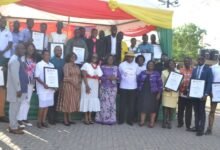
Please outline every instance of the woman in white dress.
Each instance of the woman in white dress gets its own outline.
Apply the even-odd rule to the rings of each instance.
[[[97,54],[93,54],[89,63],[85,63],[81,68],[83,76],[82,88],[81,91],[82,91],[81,96],[80,107],[80,111],[85,113],[85,118],[84,123],[88,125],[91,124],[93,124],[91,113],[100,111],[100,103],[98,95],[99,95],[99,79],[103,74],[101,69],[98,63],[98,56]]]
[[[46,118],[48,110],[48,107],[54,105],[54,94],[55,90],[51,88],[47,87],[49,86],[45,84],[44,79],[44,69],[45,67],[54,68],[54,66],[53,64],[49,62],[50,58],[50,54],[49,51],[43,50],[42,53],[43,60],[38,63],[37,63],[35,72],[36,84],[37,91],[39,102],[38,122],[37,124],[38,128],[47,127],[48,127],[48,124],[46,122]]]

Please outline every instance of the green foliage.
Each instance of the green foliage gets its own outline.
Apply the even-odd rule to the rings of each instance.
[[[191,23],[192,24],[187,24],[178,28],[174,29],[173,36],[173,58],[176,60],[180,61],[186,56],[193,58],[197,57],[198,51],[201,47],[202,48],[199,44],[200,41],[202,37],[202,35],[206,34],[206,31]]]

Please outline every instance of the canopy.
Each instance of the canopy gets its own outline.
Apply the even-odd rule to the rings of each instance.
[[[6,5],[0,7],[0,12],[5,16],[23,18],[30,18],[30,13],[32,18],[38,19],[49,20],[58,20],[70,22],[81,23],[86,23],[102,25],[110,25],[115,24],[126,29],[127,25],[138,30],[135,34],[129,29],[131,32],[125,32],[129,35],[139,35],[155,29],[157,28],[159,32],[160,38],[160,43],[164,52],[168,53],[168,55],[171,55],[172,33],[171,29],[172,27],[172,20],[173,12],[167,10],[161,9],[154,7],[150,7],[146,5],[141,6],[139,5],[134,5],[134,2],[140,4],[147,3],[142,0],[137,0],[132,2],[128,0],[110,0],[108,1],[94,0],[38,0],[1,0],[0,5]],[[166,43],[163,44],[163,40],[168,40],[168,47],[163,47]],[[135,22],[137,26],[133,27],[128,24],[133,24]],[[15,4],[9,4],[11,3],[17,3]]]

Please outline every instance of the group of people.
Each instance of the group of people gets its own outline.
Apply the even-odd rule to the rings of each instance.
[[[9,103],[9,132],[16,134],[23,134],[24,127],[33,125],[27,119],[31,97],[35,84],[39,102],[39,106],[37,126],[39,128],[48,127],[47,121],[53,125],[57,123],[57,112],[64,112],[63,124],[69,126],[76,123],[72,121],[71,113],[80,112],[84,113],[83,124],[90,125],[95,123],[105,124],[109,125],[126,123],[132,126],[134,122],[138,121],[140,126],[144,126],[146,117],[149,116],[148,128],[154,128],[160,107],[162,104],[163,116],[162,128],[171,129],[174,113],[178,104],[178,127],[182,127],[184,123],[183,119],[185,114],[186,127],[188,131],[195,131],[196,135],[200,136],[204,134],[205,120],[205,107],[207,96],[211,96],[212,91],[211,86],[213,82],[220,82],[219,74],[220,68],[219,63],[211,67],[205,65],[205,58],[201,56],[198,59],[198,65],[193,67],[191,58],[184,58],[184,68],[177,69],[175,61],[168,58],[166,54],[162,54],[160,62],[155,63],[155,60],[145,61],[144,55],[135,56],[135,53],[153,53],[153,44],[156,44],[156,35],[151,35],[151,43],[148,43],[148,38],[147,34],[143,35],[143,42],[136,48],[136,39],[132,37],[130,48],[122,41],[124,32],[117,32],[117,26],[111,26],[111,35],[105,36],[104,31],[99,31],[99,39],[97,39],[98,30],[92,28],[90,38],[87,39],[85,35],[85,28],[81,27],[74,30],[74,37],[68,40],[66,35],[62,32],[63,22],[56,22],[57,31],[48,36],[46,34],[47,25],[43,22],[40,27],[40,32],[45,33],[45,50],[41,50],[41,55],[33,43],[31,34],[34,23],[34,19],[27,19],[27,28],[20,32],[19,29],[19,22],[15,21],[12,33],[6,29],[6,22],[5,18],[0,18],[0,54],[2,66],[7,66],[7,100]],[[202,100],[188,97],[189,89],[190,79],[200,79],[205,81],[205,92]],[[178,72],[184,75],[179,91],[173,91],[163,87],[171,72]],[[56,68],[58,71],[59,89],[51,88],[45,83],[45,75],[44,71],[45,67],[52,68]],[[209,118],[209,125],[206,134],[211,134],[217,103],[212,102]],[[85,58],[83,63],[77,64],[77,56],[73,51],[73,47],[80,47],[85,49]],[[50,59],[50,50],[48,52],[49,42],[64,43],[65,47],[64,51],[65,59],[61,58],[63,51],[59,45],[54,48],[54,56]],[[195,127],[191,128],[192,112],[192,108],[194,108],[195,118]],[[117,94],[120,97],[117,104]],[[5,55],[10,52],[12,55]],[[8,57],[10,59],[7,63]]]

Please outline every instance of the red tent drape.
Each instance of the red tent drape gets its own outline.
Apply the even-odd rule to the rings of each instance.
[[[114,12],[108,7],[108,3],[98,0],[23,0],[16,3],[19,4],[31,7],[37,9],[61,15],[68,16],[83,18],[96,19],[108,19],[119,20],[134,19],[134,17],[130,15],[119,9],[118,9]]]
[[[156,27],[154,26],[148,25],[150,26],[140,27],[124,31],[124,35],[132,37],[134,37],[142,35],[152,31],[156,30]]]

